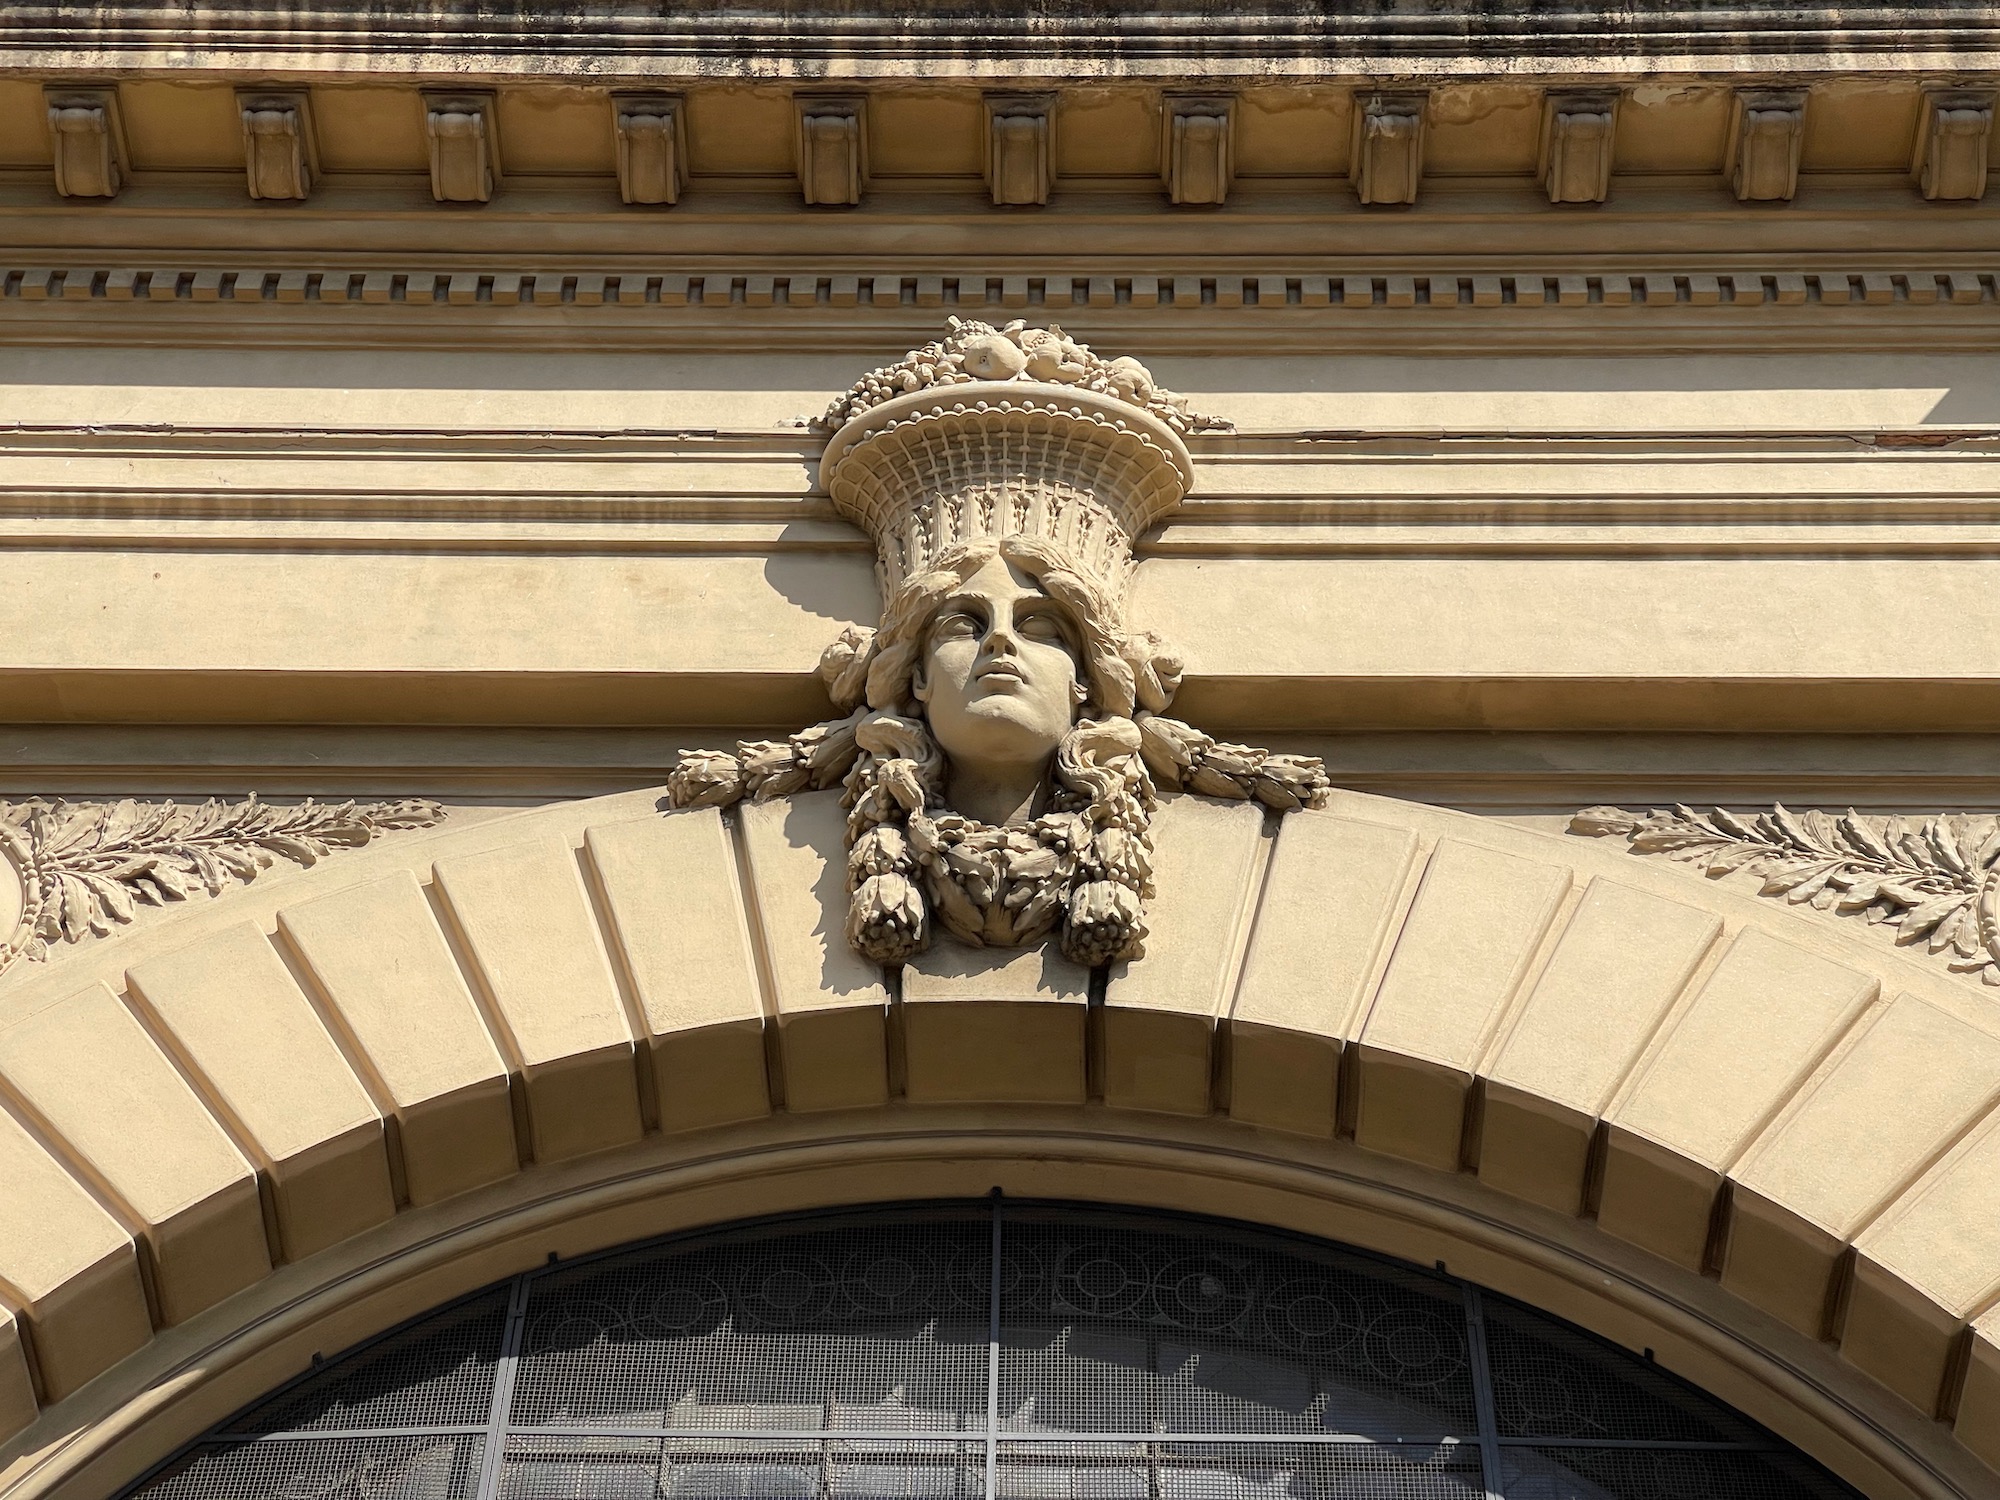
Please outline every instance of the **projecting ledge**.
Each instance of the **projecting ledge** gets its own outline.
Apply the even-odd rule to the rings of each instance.
[[[1175,712],[1219,734],[1372,730],[1662,731],[1732,729],[1744,732],[2000,732],[2000,673],[1975,677],[1564,676],[1235,674],[1194,672],[1175,700]],[[820,681],[812,671],[731,673],[652,670],[508,671],[388,668],[377,671],[66,668],[0,668],[0,724],[285,724],[658,726],[770,725],[811,722],[831,712]]]

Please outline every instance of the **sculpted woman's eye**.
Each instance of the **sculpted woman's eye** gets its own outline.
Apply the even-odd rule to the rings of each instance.
[[[1068,636],[1061,620],[1052,614],[1039,612],[1028,615],[1020,621],[1018,628],[1023,637],[1037,641],[1068,645]]]
[[[950,612],[939,616],[933,625],[933,636],[937,639],[964,639],[978,636],[982,630],[982,624],[970,614],[963,612]]]

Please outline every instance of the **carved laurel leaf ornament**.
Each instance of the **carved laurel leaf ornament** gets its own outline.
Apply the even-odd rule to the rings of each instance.
[[[201,892],[214,896],[281,860],[306,867],[338,849],[362,847],[383,833],[432,826],[446,816],[439,804],[421,799],[374,803],[269,805],[252,796],[235,804],[213,799],[195,807],[162,802],[73,803],[60,800],[0,801],[0,843],[21,882],[21,912],[0,954],[0,972],[17,960],[42,961],[56,942],[74,943],[134,921],[140,906],[161,906]]]
[[[1939,814],[1920,819],[1774,807],[1746,818],[1716,807],[1702,813],[1683,806],[1641,814],[1604,806],[1586,808],[1571,818],[1570,831],[1581,835],[1623,837],[1636,854],[1658,854],[1701,867],[1712,879],[1738,872],[1762,878],[1760,894],[1812,909],[1894,926],[1898,946],[1921,944],[1954,972],[1977,976],[1987,986],[2000,987],[2000,816],[1989,814]]]

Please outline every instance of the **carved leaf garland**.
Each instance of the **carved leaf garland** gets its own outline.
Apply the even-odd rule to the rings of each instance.
[[[1713,879],[1738,872],[1762,878],[1760,894],[1840,915],[1861,916],[1873,924],[1893,924],[1898,945],[1922,944],[1951,970],[2000,988],[2000,815],[1940,814],[1920,819],[1775,807],[1746,818],[1716,807],[1704,813],[1682,806],[1640,814],[1605,806],[1584,809],[1570,820],[1573,834],[1623,837],[1637,854],[1658,854],[1699,866]]]
[[[238,804],[214,800],[195,806],[123,800],[110,804],[36,800],[0,804],[0,842],[22,877],[23,913],[0,955],[0,972],[19,959],[41,961],[57,941],[73,943],[133,921],[140,906],[180,901],[199,891],[214,896],[232,884],[247,882],[279,859],[307,867],[337,849],[362,847],[384,832],[433,826],[446,815],[438,803],[422,800],[371,803],[267,805],[253,795]]]

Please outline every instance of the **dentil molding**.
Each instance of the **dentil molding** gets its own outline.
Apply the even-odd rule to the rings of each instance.
[[[810,269],[667,272],[613,268],[523,272],[477,268],[254,266],[18,265],[0,268],[0,299],[17,302],[75,302],[449,306],[666,308],[1057,307],[1362,309],[1971,306],[2000,303],[1996,269],[1966,264],[1897,269],[1584,272],[1233,273],[1225,272],[1025,274],[861,273]]]

